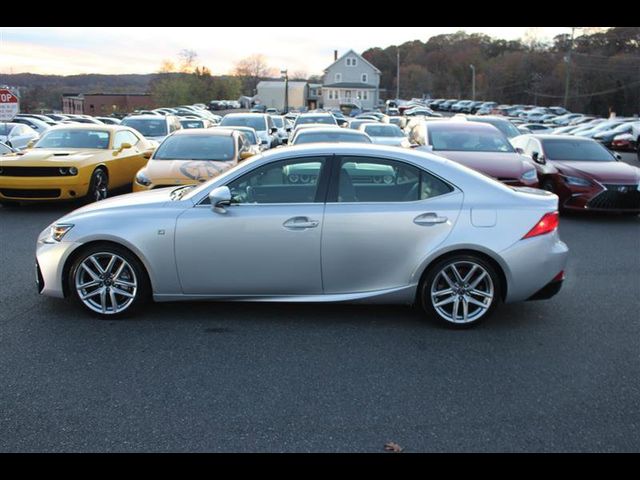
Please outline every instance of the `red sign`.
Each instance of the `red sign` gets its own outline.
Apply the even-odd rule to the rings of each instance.
[[[0,89],[0,121],[11,121],[19,111],[19,100],[17,96],[7,89]]]

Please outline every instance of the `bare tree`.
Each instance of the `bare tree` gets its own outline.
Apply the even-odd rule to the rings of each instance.
[[[198,54],[194,50],[186,49],[182,49],[178,54],[180,64],[180,71],[185,73],[189,73],[193,72],[196,67],[196,65]]]
[[[245,88],[252,92],[255,90],[260,79],[269,77],[273,77],[277,75],[277,69],[268,66],[265,56],[261,54],[254,54],[239,61],[235,64],[234,75],[245,78]]]

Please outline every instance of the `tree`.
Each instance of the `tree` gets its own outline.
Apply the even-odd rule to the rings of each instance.
[[[264,78],[273,77],[277,75],[276,69],[268,66],[265,56],[261,54],[254,54],[239,61],[235,64],[234,73],[237,77],[243,78],[245,86],[245,89],[253,94],[259,81]]]

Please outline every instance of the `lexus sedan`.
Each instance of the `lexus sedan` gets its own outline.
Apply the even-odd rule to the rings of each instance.
[[[533,134],[520,136],[513,140],[514,145],[521,148],[534,160],[556,169],[558,173],[542,182],[541,187],[558,195],[560,210],[617,212],[637,215],[640,211],[640,168],[624,163],[614,154],[598,142],[592,139],[563,135]]]
[[[132,193],[85,206],[57,220],[38,236],[35,271],[41,295],[73,298],[87,310],[107,319],[132,313],[152,297],[157,302],[193,300],[315,302],[366,302],[422,306],[427,316],[450,326],[471,326],[487,318],[500,303],[550,298],[561,289],[569,249],[558,236],[558,196],[538,189],[508,187],[466,167],[433,154],[386,146],[358,144],[314,144],[272,150],[242,163],[204,184]],[[292,182],[291,172],[307,175],[306,182]],[[377,184],[372,178],[380,173],[390,177]]]

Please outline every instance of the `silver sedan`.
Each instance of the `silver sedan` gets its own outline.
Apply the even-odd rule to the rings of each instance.
[[[557,234],[558,196],[541,190],[509,187],[459,164],[429,153],[366,144],[317,144],[278,149],[255,157],[202,185],[165,188],[108,199],[75,210],[45,229],[38,238],[36,271],[40,293],[57,297],[73,297],[89,311],[106,318],[129,315],[152,297],[155,301],[199,300],[313,302],[357,301],[420,305],[428,316],[450,326],[470,326],[488,317],[499,303],[549,298],[561,289],[568,250]]]

